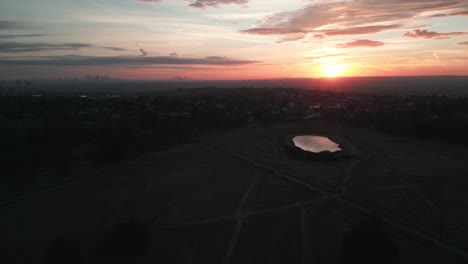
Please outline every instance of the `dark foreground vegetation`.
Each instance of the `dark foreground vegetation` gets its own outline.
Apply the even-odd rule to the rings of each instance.
[[[153,239],[150,231],[147,226],[134,220],[130,220],[115,225],[107,230],[102,238],[97,242],[97,246],[86,256],[83,251],[80,244],[75,241],[73,237],[65,236],[58,237],[50,243],[47,249],[42,263],[49,264],[69,263],[73,264],[92,263],[134,263],[144,256],[150,248]],[[398,263],[397,259],[398,255],[398,248],[394,241],[384,231],[381,219],[375,215],[369,215],[364,218],[347,233],[343,237],[341,242],[340,259],[342,264],[371,264],[375,263],[390,264]],[[165,263],[179,263],[167,252],[157,252],[160,257],[159,260]]]
[[[464,97],[450,97],[443,95],[419,96],[347,94],[343,92],[277,88],[240,88],[232,89],[198,88],[146,93],[142,95],[119,95],[99,94],[91,96],[75,94],[21,94],[3,93],[0,97],[0,158],[3,167],[2,180],[3,192],[17,192],[44,181],[63,180],[79,167],[119,163],[143,153],[163,149],[169,146],[194,140],[201,131],[216,129],[231,129],[246,125],[299,120],[321,119],[353,125],[373,127],[380,131],[406,136],[450,141],[454,143],[468,145],[468,99]]]

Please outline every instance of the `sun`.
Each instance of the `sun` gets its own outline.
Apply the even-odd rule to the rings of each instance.
[[[342,64],[336,64],[332,63],[330,64],[325,64],[322,66],[322,70],[325,76],[328,77],[337,77],[341,75],[344,71],[345,70],[345,66]]]

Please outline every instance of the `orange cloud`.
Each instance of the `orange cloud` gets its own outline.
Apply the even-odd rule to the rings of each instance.
[[[326,30],[322,32],[326,34],[326,35],[330,36],[341,35],[357,35],[375,33],[390,29],[394,29],[402,26],[397,24],[393,24],[391,25],[380,25],[372,26],[352,27],[344,29],[336,29]]]
[[[344,48],[361,47],[361,46],[368,47],[374,47],[383,46],[384,44],[383,42],[370,40],[366,39],[360,39],[355,41],[343,44],[340,44],[336,46],[340,48]]]
[[[360,0],[358,1],[323,1],[319,3],[310,4],[300,9],[292,11],[274,13],[263,18],[257,21],[252,28],[240,31],[245,34],[289,36],[295,34],[295,38],[289,37],[285,39],[298,40],[303,39],[310,33],[322,37],[327,36],[348,35],[371,34],[403,27],[407,23],[427,12],[445,12],[448,10],[456,10],[448,15],[467,15],[468,3],[466,0],[454,0],[450,1],[442,0],[387,0],[383,1],[369,0]]]
[[[416,38],[424,38],[429,39],[433,38],[438,39],[443,39],[452,37],[457,36],[464,35],[468,34],[468,32],[455,32],[441,33],[425,30],[418,29],[410,31],[409,31],[404,34],[405,37]]]
[[[458,11],[460,12],[455,12],[447,14],[445,13],[436,14],[429,16],[432,17],[436,18],[439,17],[456,16],[468,16],[468,11]]]

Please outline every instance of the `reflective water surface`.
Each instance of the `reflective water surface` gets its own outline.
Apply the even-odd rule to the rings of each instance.
[[[329,139],[329,138],[321,136],[312,136],[306,135],[302,136],[297,136],[293,138],[294,145],[306,151],[315,153],[319,153],[325,151],[336,152],[342,150],[340,149],[338,144]]]

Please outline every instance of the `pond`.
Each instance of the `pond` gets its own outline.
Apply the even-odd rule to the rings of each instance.
[[[305,151],[316,153],[324,152],[325,151],[336,152],[341,150],[341,149],[338,144],[334,142],[328,138],[323,136],[318,136],[304,135],[302,136],[297,136],[293,138],[293,141],[295,145]]]

